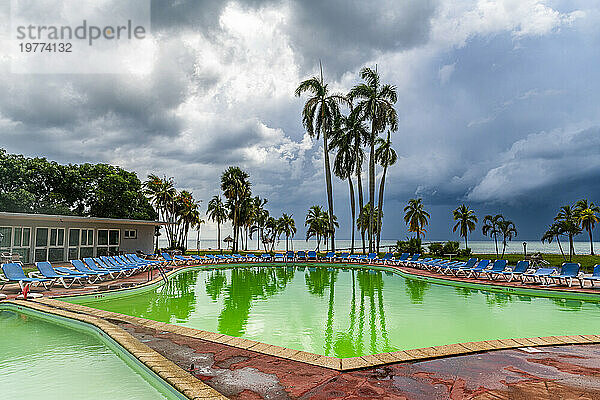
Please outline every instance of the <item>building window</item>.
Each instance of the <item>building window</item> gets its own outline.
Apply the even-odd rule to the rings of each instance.
[[[30,263],[30,252],[31,228],[27,227],[0,227],[1,240],[0,241],[0,250],[14,254],[20,255],[20,261],[24,263]]]
[[[118,254],[119,250],[120,238],[120,230],[106,229],[98,229],[97,240],[97,256],[105,255]]]
[[[137,230],[133,229],[135,230],[125,230],[124,233],[124,238],[127,239],[137,239]]]
[[[41,261],[60,262],[65,260],[65,253],[64,249],[65,241],[65,228],[36,228],[35,248],[34,257],[34,261],[38,262]]]

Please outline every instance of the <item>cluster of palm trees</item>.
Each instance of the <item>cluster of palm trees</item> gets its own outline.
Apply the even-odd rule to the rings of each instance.
[[[509,241],[516,237],[517,233],[516,227],[513,221],[509,220],[502,214],[486,215],[482,221],[482,231],[483,235],[488,236],[494,240],[496,256],[502,258],[504,257],[505,251]],[[478,219],[474,211],[464,204],[463,204],[452,211],[453,219],[457,222],[453,227],[453,232],[458,231],[460,236],[465,239],[465,248],[468,249],[468,234],[476,229]],[[501,256],[499,251],[498,242],[499,236],[502,241],[502,251]]]
[[[599,220],[598,214],[600,211],[600,207],[585,199],[577,201],[574,205],[566,205],[561,207],[549,228],[542,237],[541,241],[551,243],[555,238],[565,261],[566,259],[560,240],[560,236],[566,236],[569,241],[569,260],[575,255],[574,244],[574,237],[582,233],[584,230],[588,232],[590,244],[590,254],[594,256],[593,239],[592,232]]]
[[[271,215],[265,207],[268,201],[258,196],[252,196],[251,185],[248,174],[239,168],[233,166],[226,169],[221,176],[221,188],[225,201],[218,195],[213,196],[208,204],[207,217],[217,224],[217,237],[218,249],[221,250],[221,224],[231,220],[233,235],[232,250],[236,252],[242,249],[248,250],[248,238],[252,239],[255,234],[257,238],[257,250],[260,250],[261,242],[264,247],[264,251],[273,251],[275,244],[283,234],[286,238],[286,250],[289,245],[289,241],[297,232],[293,217],[285,213],[277,219]]]
[[[354,253],[355,221],[360,222],[357,226],[361,234],[363,252],[365,252],[365,233],[370,252],[379,247],[382,216],[386,169],[397,161],[397,155],[391,146],[390,133],[398,130],[398,120],[394,105],[398,99],[395,86],[381,83],[377,69],[364,68],[359,72],[363,82],[356,85],[346,94],[329,93],[328,84],[324,83],[322,68],[321,74],[301,82],[295,91],[296,97],[308,92],[309,97],[304,106],[302,113],[302,120],[308,134],[312,137],[323,140],[324,164],[328,206],[327,212],[329,225],[325,235],[319,234],[320,238],[330,239],[331,250],[335,252],[335,227],[332,180],[329,155],[330,149],[335,150],[334,173],[339,179],[348,181],[351,213],[352,237],[351,252]],[[364,202],[362,179],[362,172],[366,148],[369,148],[368,165],[368,203]],[[376,207],[376,163],[383,168],[379,187],[378,202]],[[356,214],[356,203],[353,181],[355,177],[358,190],[359,217],[357,221]],[[379,136],[388,130],[386,140]],[[342,108],[348,109],[347,115],[342,114]]]
[[[187,249],[187,239],[190,228],[196,228],[199,234],[200,225],[205,221],[201,218],[199,209],[200,201],[195,200],[191,192],[185,190],[177,191],[174,186],[173,178],[169,178],[165,177],[161,178],[151,173],[143,184],[144,192],[159,214],[159,219],[169,223],[165,226],[169,248]],[[158,231],[156,237],[156,247],[158,250]]]
[[[328,211],[317,205],[310,207],[305,219],[305,227],[307,227],[306,234],[306,241],[313,237],[315,238],[316,242],[315,250],[320,251],[321,240],[327,241],[327,240],[333,232],[330,226],[330,217]],[[334,214],[333,219],[334,229],[338,227],[337,217]]]

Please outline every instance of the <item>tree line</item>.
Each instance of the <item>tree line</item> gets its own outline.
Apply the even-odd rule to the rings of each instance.
[[[158,216],[144,194],[142,185],[136,174],[125,170],[119,167],[106,164],[62,164],[39,157],[32,158],[21,155],[7,153],[5,149],[0,149],[0,212],[41,213],[57,215],[72,215],[114,218],[153,220]]]

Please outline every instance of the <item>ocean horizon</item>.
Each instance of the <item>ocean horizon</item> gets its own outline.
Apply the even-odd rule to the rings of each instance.
[[[538,240],[529,241],[527,240],[511,241],[507,245],[506,254],[523,254],[523,242],[527,242],[527,254],[532,254],[538,252],[550,254],[560,254],[560,249],[556,242],[550,243],[542,243]],[[486,254],[495,253],[495,246],[494,241],[469,241],[469,245],[473,253],[482,254]],[[300,239],[292,239],[290,242],[290,250],[315,250],[317,243],[313,240],[307,241]],[[216,239],[200,239],[199,248],[203,250],[214,250],[218,248]],[[575,254],[589,254],[589,242],[581,241],[576,241],[574,244]],[[351,245],[351,239],[336,239],[336,251],[349,249]],[[380,251],[386,251],[391,246],[396,246],[396,240],[381,240],[380,245]],[[257,251],[257,240],[248,240],[248,251]],[[189,238],[187,242],[188,244],[188,249],[197,249],[197,242],[196,238]],[[276,243],[275,250],[280,251],[285,250],[285,238]],[[446,240],[423,240],[425,249],[429,243],[438,242],[442,243]],[[163,248],[167,246],[167,239],[159,238],[159,246]],[[568,252],[568,241],[560,242],[566,255]],[[361,240],[355,240],[355,249],[361,250]],[[594,247],[596,251],[600,251],[600,242],[594,242]],[[322,241],[320,249],[322,251],[326,250],[326,245]],[[465,247],[464,241],[459,241],[461,250]],[[502,250],[502,243],[498,243],[500,253]],[[222,249],[227,249],[223,242]],[[261,245],[260,250],[264,250]]]

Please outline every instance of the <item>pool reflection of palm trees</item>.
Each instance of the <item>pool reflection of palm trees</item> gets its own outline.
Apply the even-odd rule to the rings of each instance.
[[[283,268],[239,268],[231,270],[231,277],[228,283],[223,271],[216,270],[207,277],[205,286],[208,294],[214,301],[223,295],[223,307],[218,318],[218,332],[225,334],[238,337],[244,334],[250,311],[253,301],[259,298],[264,299],[281,292],[294,277],[294,270]]]
[[[154,319],[165,322],[170,322],[173,318],[177,321],[187,321],[195,309],[196,301],[196,297],[194,289],[197,275],[193,272],[186,272],[170,278],[166,284],[157,290],[158,295],[154,297],[154,300],[149,302],[146,311]]]
[[[367,335],[369,339],[369,352],[376,353],[397,350],[389,345],[389,338],[386,326],[383,296],[383,277],[380,271],[373,273],[367,270],[351,269],[351,280],[352,288],[349,315],[349,328],[339,332],[334,332],[334,324],[335,284],[338,279],[339,270],[329,271],[324,268],[319,268],[314,271],[310,271],[306,276],[306,284],[310,293],[324,298],[326,289],[329,289],[328,309],[325,330],[324,355],[342,356],[346,354],[362,354],[365,345],[364,336]],[[360,292],[360,303],[357,311],[357,285]],[[379,335],[384,343],[377,343]]]

